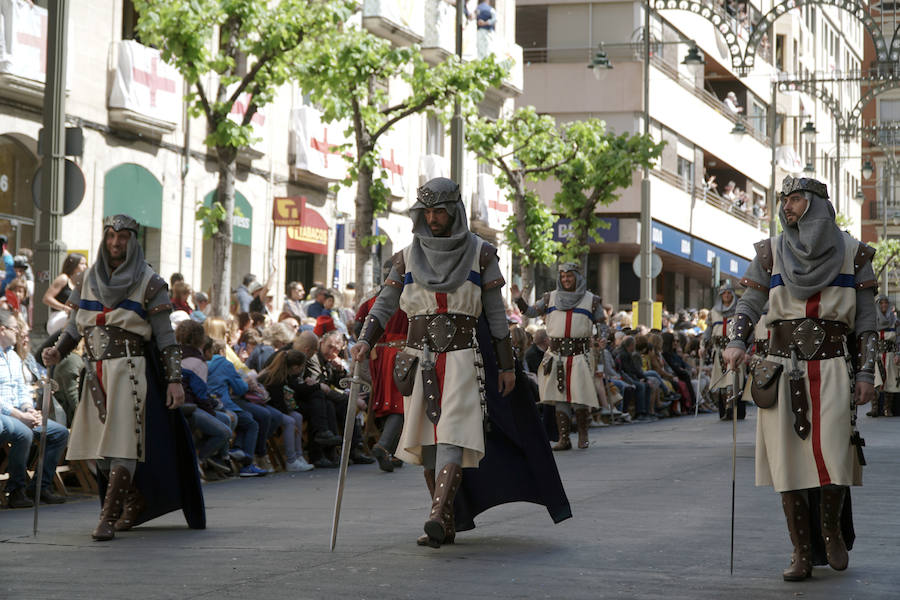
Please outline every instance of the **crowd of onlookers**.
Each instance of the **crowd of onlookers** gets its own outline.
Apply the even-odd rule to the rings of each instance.
[[[714,175],[707,175],[703,181],[703,192],[705,196],[715,195],[726,201],[733,212],[740,212],[752,215],[758,219],[767,219],[768,209],[765,197],[759,195],[755,199],[745,190],[740,189],[733,180],[729,180],[721,191]]]

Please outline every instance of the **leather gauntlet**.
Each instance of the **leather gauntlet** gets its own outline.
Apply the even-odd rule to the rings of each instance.
[[[372,315],[367,315],[364,320],[360,334],[359,341],[367,343],[370,348],[374,348],[378,340],[382,337],[384,330],[377,318]]]
[[[182,357],[182,351],[181,346],[177,344],[173,344],[163,349],[161,353],[163,366],[164,376],[167,383],[180,383],[182,380],[182,369],[181,365]]]
[[[730,340],[734,341],[738,340],[743,342],[746,346],[753,332],[754,327],[749,316],[739,313],[734,316],[732,324],[733,330],[729,332]]]
[[[874,376],[875,367],[878,353],[878,334],[873,331],[867,331],[860,334],[857,339],[858,345],[858,372],[868,374]]]
[[[60,358],[66,357],[78,344],[78,340],[72,337],[67,331],[63,330],[58,339],[55,345],[56,350],[59,352]]]
[[[514,371],[515,365],[513,351],[511,343],[511,336],[502,339],[494,338],[493,344],[499,370],[502,372],[510,372]]]

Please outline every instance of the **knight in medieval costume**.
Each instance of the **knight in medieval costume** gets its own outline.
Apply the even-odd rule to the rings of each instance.
[[[767,299],[770,305],[765,318],[769,341],[766,358],[754,361],[751,395],[759,407],[756,442],[756,485],[771,485],[780,494],[793,549],[790,566],[782,574],[786,581],[801,581],[811,576],[814,566],[827,564],[837,570],[846,569],[854,539],[849,485],[861,485],[862,441],[855,430],[856,408],[875,397],[874,382],[878,351],[874,297],[876,282],[871,262],[874,251],[838,228],[825,184],[813,179],[788,177],[784,179],[779,214],[784,233],[756,244],[757,253],[741,282],[747,289],[737,306],[732,337],[723,355],[727,365],[733,368],[745,361],[745,349]],[[857,356],[850,356],[852,347],[858,348]]]
[[[113,539],[117,531],[125,531],[145,521],[181,508],[191,528],[205,528],[205,514],[196,457],[189,429],[179,409],[184,400],[181,382],[181,348],[176,342],[169,317],[172,307],[166,283],[146,262],[138,239],[139,223],[125,214],[106,217],[97,262],[84,272],[66,303],[72,310],[66,327],[55,345],[42,351],[47,366],[55,365],[84,338],[85,350],[81,397],[73,421],[67,458],[71,460],[97,460],[102,508],[99,522],[91,536],[99,542]]]
[[[418,189],[416,202],[410,210],[414,236],[412,244],[393,256],[393,267],[365,320],[359,343],[352,348],[353,360],[363,360],[381,337],[388,322],[398,308],[408,314],[409,324],[405,350],[395,356],[393,376],[404,399],[404,424],[395,455],[403,461],[424,466],[425,479],[431,498],[431,510],[418,544],[436,547],[454,542],[457,529],[474,527],[472,517],[483,509],[506,501],[527,500],[545,504],[556,522],[571,515],[551,454],[542,455],[533,440],[546,441],[532,403],[511,400],[520,388],[527,389],[527,381],[516,368],[500,289],[504,285],[495,248],[470,232],[458,184],[446,178],[434,178]],[[478,471],[489,444],[506,445],[506,451],[497,451],[499,461],[528,459],[527,463],[500,464],[491,471],[491,480],[463,493],[463,502],[453,503],[464,480],[463,470]],[[491,342],[482,341],[485,327]],[[481,493],[481,486],[490,486],[490,493]]]
[[[734,416],[730,400],[733,394],[734,378],[726,374],[723,352],[728,342],[728,337],[738,303],[738,299],[731,281],[727,281],[719,287],[717,301],[710,312],[709,325],[705,330],[703,336],[704,345],[707,355],[712,361],[712,368],[710,378],[711,385],[709,392],[711,398],[718,408],[719,416],[721,420],[729,420]],[[737,414],[739,419],[745,418],[745,405],[739,400]],[[741,387],[745,378],[745,370],[742,366],[738,372]]]
[[[886,295],[879,295],[876,301],[876,330],[878,334],[878,348],[879,352],[875,375],[875,387],[880,392],[878,397],[872,402],[871,411],[865,414],[872,417],[885,416],[893,416],[893,406],[896,396],[900,391],[900,357],[896,341],[896,333],[897,317]]]
[[[591,412],[600,408],[593,381],[595,367],[591,344],[595,323],[605,323],[606,317],[601,298],[588,291],[586,281],[575,263],[561,263],[559,269],[556,290],[544,294],[534,306],[530,306],[520,297],[515,299],[518,307],[525,316],[531,318],[543,316],[550,343],[538,370],[538,384],[541,403],[554,406],[559,439],[553,450],[568,450],[572,448],[569,436],[573,411],[578,434],[578,448],[589,448],[588,430]]]

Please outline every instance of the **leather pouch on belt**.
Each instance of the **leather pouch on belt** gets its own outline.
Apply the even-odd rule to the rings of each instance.
[[[764,409],[773,407],[777,403],[778,386],[778,382],[783,371],[783,364],[767,360],[760,360],[753,366],[752,371],[751,397],[757,406]]]
[[[393,372],[393,377],[395,385],[402,396],[411,396],[415,381],[415,374],[419,359],[414,355],[404,352],[400,352],[395,357]]]
[[[542,364],[544,376],[548,376],[552,373],[553,363],[553,358],[549,357],[545,358],[543,364]]]

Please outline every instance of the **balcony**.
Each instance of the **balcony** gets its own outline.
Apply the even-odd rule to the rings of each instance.
[[[110,124],[142,135],[160,137],[175,130],[178,123],[172,119],[182,114],[182,78],[177,69],[161,60],[159,50],[145,46],[133,40],[124,40],[112,43],[116,62],[113,81],[108,104]]]
[[[524,88],[523,53],[522,47],[515,43],[510,44],[495,31],[484,29],[477,29],[477,47],[479,60],[493,54],[498,62],[509,61],[511,65],[509,74],[502,82],[498,91],[501,99],[521,95]]]
[[[425,4],[420,1],[380,0],[365,0],[363,5],[362,22],[364,27],[374,34],[389,40],[399,46],[405,46],[422,43],[425,33]]]
[[[425,7],[425,33],[421,51],[424,58],[431,64],[436,64],[442,62],[455,53],[455,38],[454,34],[456,17],[455,8],[445,0],[426,0]]]

